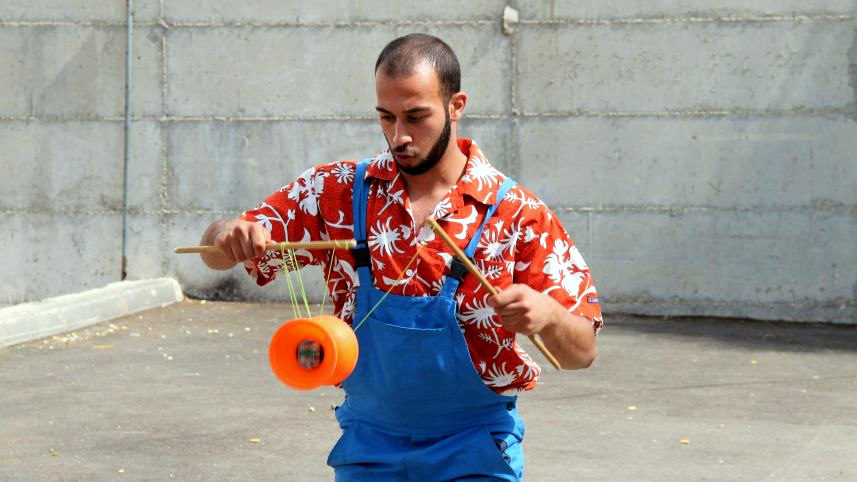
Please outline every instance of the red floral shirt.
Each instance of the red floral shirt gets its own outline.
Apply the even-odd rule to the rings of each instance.
[[[514,283],[522,283],[551,296],[572,312],[592,320],[595,333],[601,328],[602,320],[597,293],[588,267],[555,215],[536,196],[517,184],[509,191],[483,231],[474,257],[475,263],[494,285],[502,288]],[[370,161],[366,174],[370,181],[367,215],[368,244],[371,252],[372,271],[376,288],[396,294],[412,296],[430,296],[439,294],[454,253],[427,227],[415,228],[406,187],[389,152],[383,152]],[[352,195],[356,162],[344,161],[314,167],[304,172],[298,179],[275,192],[255,209],[243,213],[242,218],[263,224],[271,233],[274,241],[297,241],[353,238]],[[486,384],[497,393],[528,390],[535,387],[541,369],[516,342],[515,334],[504,329],[487,301],[489,293],[470,275],[464,277],[457,292],[458,320],[476,369]],[[497,202],[496,191],[506,177],[491,165],[477,145],[469,139],[459,139],[459,148],[468,158],[464,174],[432,213],[441,227],[464,249],[483,219],[489,207]],[[301,266],[308,264],[321,265],[325,274],[330,273],[327,285],[334,307],[334,314],[347,322],[352,323],[358,279],[350,250],[298,251],[296,255]],[[275,250],[245,266],[260,286],[269,283],[282,268],[281,253]],[[420,242],[423,247],[405,273],[400,272],[413,258]]]

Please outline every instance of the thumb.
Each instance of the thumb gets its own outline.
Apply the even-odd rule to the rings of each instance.
[[[509,302],[505,299],[508,297],[504,295],[503,289],[499,287],[495,287],[496,294],[488,296],[487,301],[488,306],[495,308],[503,305]]]

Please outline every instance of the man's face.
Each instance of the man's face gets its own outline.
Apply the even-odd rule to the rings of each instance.
[[[427,172],[439,161],[446,151],[450,139],[451,125],[447,103],[443,101],[437,76],[430,66],[424,65],[417,68],[414,73],[408,76],[390,78],[380,68],[376,76],[377,111],[382,129],[399,170],[410,175],[417,175]]]

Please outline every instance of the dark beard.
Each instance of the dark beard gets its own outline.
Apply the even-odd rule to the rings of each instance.
[[[444,154],[448,146],[451,135],[451,121],[447,110],[445,125],[443,130],[439,137],[427,155],[418,164],[411,166],[404,166],[393,156],[399,170],[405,174],[414,176],[424,174],[433,168],[440,160]],[[405,152],[405,146],[402,146],[401,153]]]

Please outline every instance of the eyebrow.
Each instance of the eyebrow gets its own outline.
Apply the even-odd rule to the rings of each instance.
[[[406,114],[418,113],[421,112],[429,111],[432,109],[427,106],[417,106],[419,107],[414,107],[405,111]],[[376,111],[388,114],[392,114],[393,113],[379,106],[376,106]]]

